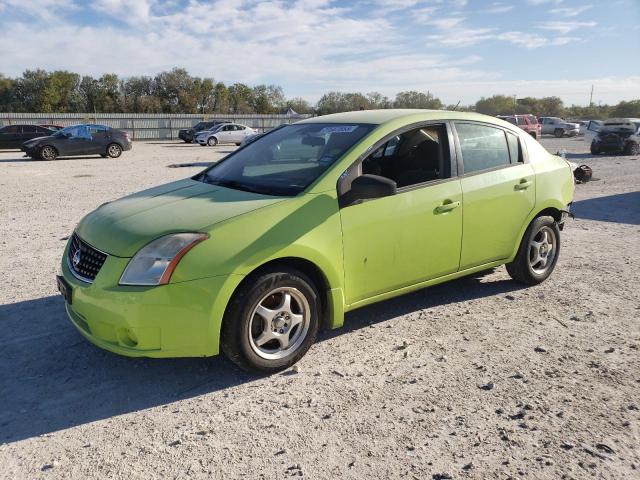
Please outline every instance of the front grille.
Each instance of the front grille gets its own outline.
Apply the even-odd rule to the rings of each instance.
[[[69,248],[67,258],[69,267],[74,275],[79,279],[86,282],[91,283],[95,278],[107,258],[107,254],[101,252],[82,240],[74,233],[71,240],[71,244]]]

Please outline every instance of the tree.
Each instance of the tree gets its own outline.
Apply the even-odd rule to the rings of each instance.
[[[49,73],[41,69],[27,70],[23,73],[22,77],[17,79],[15,83],[15,92],[18,103],[17,107],[18,111],[33,112],[52,112],[52,107],[48,97],[49,91]]]
[[[200,113],[213,113],[215,105],[215,81],[211,78],[194,78],[194,90],[197,102],[197,108]]]
[[[376,109],[385,109],[392,108],[393,104],[387,96],[385,96],[378,92],[369,92],[366,96],[368,104],[369,104],[369,108]]]
[[[14,90],[15,86],[15,82],[13,79],[6,77],[2,74],[0,74],[0,112],[10,112],[14,110],[15,98],[15,94]]]
[[[285,102],[283,91],[281,87],[273,85],[257,85],[252,90],[251,95],[249,100],[249,104],[253,111],[259,114],[275,113],[282,109]]]
[[[394,103],[394,108],[406,108],[429,109],[442,109],[443,105],[441,101],[428,92],[426,94],[418,91],[404,91],[397,94]]]
[[[250,113],[252,110],[250,104],[252,100],[252,89],[243,83],[235,83],[228,88],[229,93],[230,113]]]
[[[507,114],[513,114],[515,109],[514,98],[509,96],[501,95],[495,95],[488,98],[483,97],[475,104],[475,112],[493,116]]]
[[[218,82],[214,87],[213,100],[213,112],[225,113],[229,112],[230,104],[229,91],[227,87],[222,82]]]
[[[369,100],[361,93],[343,93],[334,91],[323,95],[316,105],[316,110],[319,115],[323,115],[333,113],[349,111],[361,110],[370,108]]]
[[[564,116],[565,111],[563,101],[559,97],[553,96],[551,97],[545,97],[538,100],[539,112],[538,116],[545,116],[560,117]]]
[[[154,79],[154,94],[161,99],[163,112],[168,113],[197,113],[198,101],[197,96],[195,93],[194,80],[184,68],[174,68],[170,71],[161,72]]]
[[[611,117],[623,117],[640,118],[640,99],[638,100],[626,101],[622,101],[613,108],[610,113]]]
[[[81,96],[79,91],[80,75],[66,71],[54,71],[49,76],[46,89],[47,101],[50,106],[52,112],[76,112],[80,110],[82,106]]]
[[[295,98],[288,99],[285,103],[283,110],[287,110],[290,108],[297,113],[302,114],[309,114],[313,113],[313,107],[305,99],[298,97],[293,97]]]

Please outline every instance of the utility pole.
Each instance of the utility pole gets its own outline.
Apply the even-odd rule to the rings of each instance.
[[[590,97],[589,106],[592,106],[593,104],[593,96],[594,90],[594,86],[592,83]]]

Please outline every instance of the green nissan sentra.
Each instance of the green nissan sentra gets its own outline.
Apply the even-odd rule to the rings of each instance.
[[[58,282],[71,321],[86,338],[98,346],[122,355],[157,357],[213,356],[222,351],[243,368],[269,372],[286,368],[302,357],[314,342],[321,327],[340,328],[346,312],[362,306],[503,264],[513,279],[533,286],[549,277],[559,258],[561,231],[575,190],[572,173],[565,159],[549,154],[534,138],[509,123],[487,116],[457,112],[410,110],[381,110],[344,113],[313,118],[271,131],[193,177],[152,188],[100,206],[80,221],[65,249]]]

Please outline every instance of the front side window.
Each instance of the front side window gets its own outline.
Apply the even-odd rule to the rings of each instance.
[[[525,118],[523,117],[517,117],[517,125],[525,125],[527,124]]]
[[[291,125],[272,131],[233,153],[224,160],[214,165],[195,178],[205,182],[230,188],[277,196],[293,196],[302,192],[351,148],[376,126],[375,125],[361,124],[309,123]]]
[[[90,132],[89,134],[89,129],[87,125],[77,125],[73,126],[67,127],[57,132],[56,136],[59,137],[75,138],[88,139],[92,139]]]
[[[498,128],[483,125],[467,123],[456,123],[456,127],[462,155],[465,174],[498,167],[505,166],[510,164],[510,155],[504,131]]]
[[[438,124],[418,128],[395,136],[379,147],[362,162],[362,174],[371,174],[385,177],[394,181],[398,188],[451,177],[446,128],[444,125]]]

